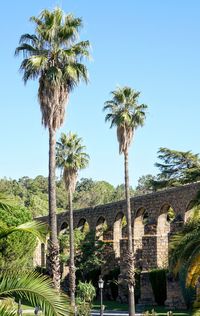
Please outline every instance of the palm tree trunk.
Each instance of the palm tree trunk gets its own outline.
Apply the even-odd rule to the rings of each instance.
[[[129,183],[128,159],[128,148],[124,153],[124,162],[125,182],[125,194],[126,198],[127,218],[128,239],[128,244],[127,265],[127,273],[128,285],[129,305],[129,316],[134,316],[135,314],[135,309],[134,288],[134,270],[133,263],[134,265],[133,258],[133,250],[132,231],[131,210],[130,202]]]
[[[76,288],[75,282],[76,278],[75,273],[74,252],[74,240],[73,219],[73,215],[72,196],[72,192],[70,188],[69,189],[69,210],[70,214],[69,215],[70,221],[69,225],[70,243],[70,265],[69,270],[70,276],[70,302],[72,307],[75,313],[75,286]]]
[[[53,285],[59,292],[60,288],[60,272],[59,249],[59,245],[57,235],[57,228],[56,205],[56,192],[55,171],[56,167],[55,160],[56,133],[50,126],[49,131],[49,173],[48,184],[49,188],[48,192],[49,198],[49,214],[50,236],[50,243],[49,248],[50,254],[49,252],[50,275],[52,276],[53,284]]]

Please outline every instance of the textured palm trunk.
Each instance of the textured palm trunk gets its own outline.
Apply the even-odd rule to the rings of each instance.
[[[132,231],[131,210],[130,201],[129,184],[129,180],[128,159],[128,151],[127,149],[124,153],[124,162],[125,182],[125,192],[126,200],[127,216],[127,220],[128,240],[128,244],[127,265],[127,272],[128,286],[129,306],[129,316],[134,316],[135,314],[135,309],[134,288],[134,270],[133,263],[134,265],[133,256],[133,250]]]
[[[56,166],[55,161],[55,156],[56,136],[56,132],[51,128],[49,128],[49,175],[48,182],[49,188],[48,192],[49,196],[49,218],[50,232],[49,255],[49,259],[50,271],[49,271],[53,281],[53,285],[59,292],[60,288],[60,270],[59,249],[59,245],[57,235],[57,228],[56,205],[56,193],[55,170]]]
[[[69,227],[70,239],[70,264],[69,271],[70,277],[69,275],[70,281],[70,302],[73,309],[75,311],[75,272],[74,253],[74,239],[73,220],[73,215],[72,196],[72,192],[70,188],[69,191],[69,211],[70,223]]]

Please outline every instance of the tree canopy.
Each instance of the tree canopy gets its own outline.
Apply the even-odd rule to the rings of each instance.
[[[159,170],[160,173],[157,175],[156,179],[152,181],[152,184],[155,189],[158,189],[166,187],[170,187],[193,182],[200,180],[200,159],[198,154],[195,154],[190,151],[185,151],[187,152],[181,151],[173,150],[166,148],[161,147],[158,151],[158,156],[159,162],[156,162],[155,165]]]

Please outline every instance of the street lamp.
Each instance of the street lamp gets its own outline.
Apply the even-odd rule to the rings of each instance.
[[[100,316],[103,316],[103,290],[104,282],[101,276],[101,274],[99,277],[98,286],[100,290],[100,299],[101,303],[100,310]]]

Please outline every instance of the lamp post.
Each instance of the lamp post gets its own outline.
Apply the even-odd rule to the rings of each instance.
[[[101,276],[99,276],[98,287],[99,285],[100,293],[100,299],[101,303],[100,310],[100,316],[103,316],[103,290],[104,282]]]

